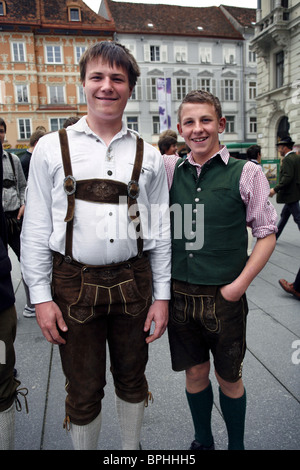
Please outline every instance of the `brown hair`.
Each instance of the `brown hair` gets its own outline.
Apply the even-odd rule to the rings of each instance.
[[[137,79],[140,75],[140,70],[135,59],[128,49],[120,43],[109,41],[101,41],[87,48],[81,57],[79,63],[81,82],[84,82],[86,74],[86,67],[89,62],[100,57],[111,66],[115,65],[122,68],[127,71],[130,89],[133,89],[136,84]]]
[[[186,95],[181,104],[178,110],[178,121],[180,124],[181,117],[181,113],[183,105],[187,103],[208,103],[214,106],[218,119],[221,119],[222,115],[222,110],[220,102],[218,98],[209,92],[202,90],[193,90]]]

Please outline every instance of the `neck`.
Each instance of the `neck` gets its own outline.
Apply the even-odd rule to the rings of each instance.
[[[87,117],[87,121],[88,125],[92,131],[100,137],[105,143],[108,146],[111,141],[116,134],[122,129],[122,121],[119,120],[115,122],[109,120],[105,121],[99,120],[95,121],[88,116]]]

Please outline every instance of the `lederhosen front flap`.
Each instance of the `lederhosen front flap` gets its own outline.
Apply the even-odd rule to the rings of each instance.
[[[138,256],[142,256],[143,250],[143,242],[141,225],[137,203],[137,199],[139,194],[139,178],[142,166],[143,156],[143,139],[137,136],[136,154],[131,179],[127,185],[125,183],[113,180],[103,179],[97,179],[75,180],[72,174],[72,170],[67,133],[64,128],[59,130],[59,135],[65,176],[64,183],[64,189],[67,195],[68,201],[67,211],[65,221],[67,223],[66,230],[65,256],[72,259],[73,224],[75,205],[75,198],[91,202],[118,204],[120,196],[126,196],[127,198],[129,215],[135,225],[137,237]],[[132,207],[134,203],[136,210],[133,214]]]

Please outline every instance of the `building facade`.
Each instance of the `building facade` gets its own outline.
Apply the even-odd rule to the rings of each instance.
[[[254,33],[256,10],[245,8],[223,7],[182,7],[166,5],[136,4],[105,0],[101,0],[99,15],[105,18],[114,20],[116,31],[115,39],[127,46],[136,58],[141,70],[141,75],[132,98],[128,103],[125,113],[128,126],[140,132],[145,140],[153,144],[157,144],[159,133],[163,130],[160,113],[162,106],[168,116],[167,125],[175,131],[177,126],[177,110],[185,94],[196,87],[210,91],[218,96],[222,102],[223,112],[227,119],[226,131],[221,137],[222,142],[237,144],[256,141],[256,54],[250,50],[249,45]],[[161,91],[162,83],[167,86]]]
[[[80,55],[91,44],[102,39],[112,39],[115,31],[114,22],[100,17],[80,0],[33,0],[29,2],[25,0],[0,0],[0,114],[7,124],[5,148],[20,148],[27,147],[31,133],[39,126],[44,126],[47,132],[60,129],[68,116],[83,116],[86,112],[85,98],[80,80],[78,63]]]
[[[257,93],[257,116],[258,142],[262,147],[262,153],[265,158],[274,159],[278,158],[276,144],[283,135],[289,134],[296,143],[300,143],[300,44],[299,40],[300,24],[300,0],[258,0],[257,21],[255,29],[255,35],[252,41],[252,50],[257,54],[257,78],[258,82]]]

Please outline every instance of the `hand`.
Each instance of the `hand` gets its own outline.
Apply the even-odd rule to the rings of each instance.
[[[145,332],[150,330],[151,324],[153,320],[155,324],[155,328],[153,334],[147,337],[146,340],[147,343],[150,343],[161,337],[165,331],[167,327],[168,321],[168,300],[156,300],[151,306],[148,313],[145,323],[144,330]]]
[[[41,329],[43,334],[47,340],[51,343],[60,345],[61,344],[66,344],[66,341],[61,337],[57,328],[57,325],[61,331],[66,332],[68,328],[63,318],[61,311],[55,302],[50,301],[42,303],[39,304],[35,304],[36,315],[37,321]]]
[[[225,285],[220,288],[220,292],[223,298],[228,301],[233,302],[235,302],[239,300],[242,296],[244,292],[240,292],[239,290],[235,288],[233,284],[228,284],[226,285]]]
[[[23,217],[25,208],[25,207],[24,203],[22,206],[20,206],[17,217],[17,220],[19,220]]]
[[[273,197],[275,195],[275,191],[273,187],[270,191],[269,196],[269,197]]]

